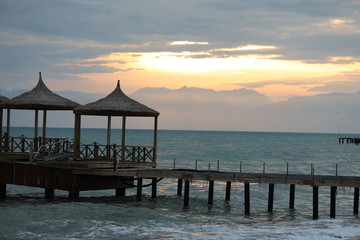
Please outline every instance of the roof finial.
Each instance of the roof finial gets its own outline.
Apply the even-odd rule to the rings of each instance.
[[[41,72],[39,72],[39,80],[42,80]]]

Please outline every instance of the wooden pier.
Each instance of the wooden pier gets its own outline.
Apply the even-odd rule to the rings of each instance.
[[[360,144],[360,138],[346,137],[341,137],[337,140],[339,140],[339,144],[349,143],[356,144],[356,145]]]
[[[125,196],[127,188],[136,188],[136,200],[141,202],[142,194],[142,188],[146,186],[152,186],[151,197],[155,199],[158,182],[162,179],[172,179],[176,180],[177,188],[177,195],[183,196],[183,203],[184,207],[190,207],[190,194],[191,182],[196,181],[208,181],[208,204],[213,205],[214,187],[216,181],[226,182],[226,188],[225,201],[230,201],[231,191],[231,184],[235,182],[239,182],[244,184],[244,214],[251,214],[251,202],[250,198],[251,188],[251,184],[269,184],[268,197],[268,204],[267,208],[268,212],[273,212],[274,196],[274,184],[285,184],[289,185],[289,209],[294,209],[295,205],[295,191],[296,185],[307,185],[312,187],[313,191],[313,220],[319,217],[318,211],[319,207],[319,187],[330,186],[330,217],[335,219],[336,213],[336,192],[338,187],[345,187],[354,188],[354,196],[353,213],[358,215],[359,209],[359,197],[360,177],[305,174],[248,173],[212,171],[206,170],[184,169],[146,168],[120,168],[114,169],[112,161],[72,161],[40,162],[35,164],[31,164],[27,161],[9,160],[0,160],[0,196],[6,197],[6,184],[12,184],[44,188],[45,198],[52,198],[56,189],[68,191],[70,199],[79,197],[81,191],[107,189],[115,189],[116,196]],[[143,179],[151,179],[151,183],[143,186]]]

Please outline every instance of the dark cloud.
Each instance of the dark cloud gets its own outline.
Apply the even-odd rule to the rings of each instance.
[[[275,55],[279,58],[289,60],[301,60],[308,63],[320,63],[329,62],[329,57],[338,56],[349,56],[358,61],[360,53],[358,41],[360,33],[360,12],[360,2],[356,0],[341,1],[329,0],[302,1],[274,0],[244,1],[232,0],[225,1],[213,0],[194,1],[190,0],[178,1],[159,0],[151,1],[93,1],[79,0],[67,1],[17,0],[1,0],[0,5],[0,76],[7,76],[7,79],[1,78],[1,82],[7,87],[15,81],[24,81],[28,75],[38,71],[45,70],[54,74],[69,73],[110,72],[116,69],[102,66],[75,65],[85,59],[93,59],[99,56],[117,52],[186,51],[206,53],[212,49],[231,48],[251,44],[279,47],[261,54]],[[212,52],[211,57],[220,57],[239,56],[245,54],[259,54],[259,50],[250,52]],[[178,40],[204,42],[208,42],[208,45],[195,45],[169,46],[169,42]],[[209,57],[208,55],[188,55],[195,58]],[[124,68],[123,71],[128,71],[133,69]],[[330,22],[337,19],[340,21]]]

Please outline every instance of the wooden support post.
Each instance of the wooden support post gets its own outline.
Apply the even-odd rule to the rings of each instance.
[[[214,188],[214,181],[212,180],[209,181],[209,185],[208,200],[208,204],[211,205],[213,204],[213,200]]]
[[[1,182],[0,187],[0,198],[6,198],[6,184],[2,184]]]
[[[45,189],[45,198],[48,199],[52,199],[53,198],[55,194],[55,190],[54,189],[46,188]]]
[[[157,178],[152,178],[152,198],[156,198],[157,192]]]
[[[69,198],[71,199],[75,199],[79,198],[79,191],[77,190],[70,190],[69,193]]]
[[[180,196],[182,195],[182,191],[183,179],[178,179],[177,191],[177,195]]]
[[[117,188],[116,191],[116,196],[118,197],[122,197],[126,196],[126,188]]]
[[[335,186],[331,186],[331,190],[330,205],[330,218],[335,218],[336,214],[336,195],[337,187]]]
[[[290,209],[294,209],[295,195],[295,184],[290,184],[290,190],[289,203],[289,207]]]
[[[354,214],[358,214],[359,212],[359,187],[355,187],[354,190],[354,197],[353,212]]]
[[[189,180],[185,180],[184,198],[184,207],[188,207],[189,205],[189,200],[190,186],[190,182]]]
[[[142,184],[143,180],[142,178],[138,178],[137,183],[137,196],[136,200],[139,201],[141,201],[142,195]]]
[[[226,184],[226,190],[225,201],[229,202],[230,201],[231,189],[231,181],[227,181]]]
[[[273,205],[274,189],[274,184],[272,183],[269,184],[268,200],[268,212],[273,212]]]
[[[318,219],[318,197],[319,195],[318,190],[318,186],[313,186],[313,219]]]
[[[244,192],[244,196],[245,200],[244,205],[245,203],[245,214],[248,215],[250,214],[250,184],[248,183],[244,183],[244,188],[245,186]]]

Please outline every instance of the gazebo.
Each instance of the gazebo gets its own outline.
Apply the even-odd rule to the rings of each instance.
[[[157,130],[158,126],[158,120],[159,112],[156,111],[134,100],[124,94],[120,87],[120,81],[118,80],[115,90],[105,97],[97,101],[76,107],[73,111],[75,115],[74,148],[75,156],[80,157],[87,157],[85,156],[81,156],[80,142],[81,118],[82,115],[88,115],[107,116],[107,134],[106,157],[108,159],[112,158],[116,163],[118,156],[120,160],[117,166],[122,167],[147,166],[156,167]],[[154,117],[154,134],[153,145],[152,147],[130,146],[125,145],[126,121],[127,117]],[[121,145],[110,145],[111,123],[111,117],[114,116],[122,117],[122,124]]]
[[[30,110],[35,110],[35,123],[34,130],[35,150],[37,150],[36,143],[36,139],[38,139],[38,114],[39,110],[43,110],[42,138],[41,144],[43,149],[41,150],[45,150],[46,138],[47,114],[47,110],[72,110],[79,105],[79,104],[63,97],[50,91],[44,83],[42,79],[41,72],[39,72],[39,80],[36,86],[30,91],[24,93],[5,102],[0,104],[1,108],[7,108],[7,137],[10,137],[10,115],[11,109]]]

